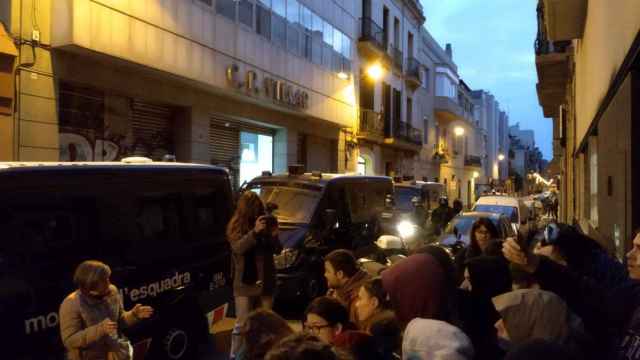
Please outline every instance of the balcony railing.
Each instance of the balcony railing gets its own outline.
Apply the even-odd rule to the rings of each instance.
[[[395,132],[395,137],[413,144],[418,145],[422,145],[422,130],[413,127],[409,124],[401,121],[396,123]]]
[[[482,160],[480,156],[470,155],[466,155],[465,158],[464,162],[465,166],[470,166],[481,167],[482,165]]]
[[[536,55],[544,55],[554,53],[563,53],[566,51],[567,47],[571,45],[571,41],[561,41],[553,42],[549,40],[546,30],[545,20],[544,6],[541,0],[538,5],[537,10],[538,30],[536,39],[534,45]]]
[[[384,137],[384,120],[382,114],[366,109],[362,109],[361,112],[359,133],[364,136],[374,136],[382,138]]]
[[[406,75],[417,79],[420,80],[420,64],[418,60],[412,57],[408,57],[407,60]]]
[[[362,31],[360,41],[368,41],[374,43],[381,51],[386,51],[386,45],[385,36],[383,28],[378,25],[373,19],[366,17],[362,17]]]
[[[403,66],[403,55],[401,50],[393,45],[389,45],[389,49],[393,63],[398,69],[402,70]]]

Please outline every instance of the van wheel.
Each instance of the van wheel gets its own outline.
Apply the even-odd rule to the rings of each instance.
[[[195,359],[198,347],[198,334],[194,329],[186,325],[187,326],[174,327],[166,330],[157,335],[152,344],[153,349],[151,359],[178,360]]]

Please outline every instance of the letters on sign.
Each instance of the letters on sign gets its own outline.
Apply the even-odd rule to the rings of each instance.
[[[244,82],[240,81],[239,68],[235,63],[226,68],[226,78],[229,85],[236,89],[243,89],[247,95],[258,95],[262,94],[265,98],[269,99],[278,104],[289,106],[301,109],[307,109],[309,105],[309,94],[305,91],[297,88],[281,80],[277,80],[270,77],[263,77],[261,87],[259,84],[258,76],[256,72],[252,70],[246,72],[244,78]]]

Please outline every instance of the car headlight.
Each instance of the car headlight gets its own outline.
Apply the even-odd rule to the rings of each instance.
[[[396,226],[396,231],[397,229],[399,235],[403,238],[407,238],[411,237],[415,235],[417,230],[417,226],[411,222],[406,220],[399,222]]]
[[[286,269],[292,266],[296,261],[299,255],[299,251],[295,249],[291,248],[284,248],[282,252],[274,257],[274,265],[277,270],[281,270]]]

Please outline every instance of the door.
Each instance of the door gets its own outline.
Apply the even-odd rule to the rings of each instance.
[[[391,87],[388,83],[383,83],[383,103],[384,125],[385,137],[389,139],[392,135],[392,122],[391,117],[392,113],[391,100]]]

